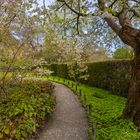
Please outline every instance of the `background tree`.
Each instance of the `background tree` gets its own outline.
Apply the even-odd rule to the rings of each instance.
[[[118,48],[118,50],[117,48],[113,54],[113,58],[116,59],[131,59],[129,60],[133,59],[133,51],[126,48]]]
[[[6,91],[4,90],[6,83],[10,81],[8,80],[7,82],[7,77],[8,73],[12,71],[13,73],[13,77],[12,75],[11,79],[14,78],[15,79],[15,75],[14,71],[17,66],[22,65],[26,66],[28,60],[28,63],[33,58],[33,56],[34,50],[33,52],[34,46],[36,46],[37,45],[36,36],[40,32],[36,29],[40,29],[41,28],[37,28],[39,22],[38,21],[39,13],[37,17],[36,12],[40,13],[39,12],[39,10],[34,11],[33,6],[37,5],[35,0],[27,1],[14,0],[12,1],[8,0],[6,1],[1,1],[0,4],[0,50],[3,52],[0,57],[1,67],[4,67],[4,73],[1,79],[0,80],[1,92]],[[18,73],[20,72],[22,71],[18,71]],[[17,81],[16,80],[12,80],[15,81]]]

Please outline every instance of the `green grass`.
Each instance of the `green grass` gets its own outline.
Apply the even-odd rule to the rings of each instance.
[[[0,72],[0,78],[3,77],[5,73],[4,72]],[[10,71],[7,75],[7,77],[11,77],[12,75],[12,73]]]
[[[114,95],[113,95],[108,91],[103,90],[98,88],[90,87],[86,85],[81,84],[78,86],[78,90],[76,92],[78,96],[79,96],[79,92],[80,88],[82,92],[82,97],[79,97],[84,107],[86,108],[90,103],[92,105],[92,109],[91,113],[87,113],[87,115],[89,123],[89,132],[90,140],[134,140],[140,140],[140,133],[138,133],[136,128],[133,123],[129,120],[123,118],[122,116],[122,112],[125,106],[126,100],[126,98]],[[75,91],[75,89],[76,83],[72,81],[69,80],[69,86],[68,84],[68,80],[65,80],[65,83],[64,80],[64,79],[57,77],[49,77],[49,80],[55,81],[61,83],[63,83]],[[92,128],[92,124],[96,125],[96,138],[94,139],[93,136]],[[86,96],[87,101],[84,101],[84,96]],[[74,86],[72,88],[72,82]]]
[[[30,77],[33,76],[34,76],[33,72],[26,72],[25,75]],[[15,73],[13,72],[8,72],[7,76],[5,77],[8,78],[13,77],[11,76]],[[4,76],[5,72],[0,72],[0,78],[2,78]],[[20,75],[20,72],[19,73]]]

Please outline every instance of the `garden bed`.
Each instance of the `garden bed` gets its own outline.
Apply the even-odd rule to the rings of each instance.
[[[53,112],[55,101],[53,95],[51,94],[54,87],[53,86],[50,82],[46,81],[36,80],[25,80],[23,84],[22,85],[18,84],[8,84],[7,87],[9,89],[8,93],[0,95],[1,96],[0,101],[0,139],[5,140],[14,139],[18,140],[22,140],[27,139],[37,132],[37,130],[40,126],[43,120],[52,112]]]

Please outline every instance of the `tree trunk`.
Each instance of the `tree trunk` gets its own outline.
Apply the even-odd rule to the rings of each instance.
[[[130,118],[138,127],[140,132],[140,29],[137,29],[132,26],[132,22],[127,16],[128,13],[130,9],[129,8],[127,5],[127,1],[124,3],[122,11],[119,13],[118,18],[120,25],[119,27],[114,20],[110,15],[108,17],[108,15],[104,18],[105,20],[112,29],[120,38],[124,43],[130,46],[134,49],[135,54],[133,62],[132,71],[132,78],[130,82],[129,92],[128,95],[128,99],[123,114],[126,118]],[[106,1],[104,0],[98,0],[99,7],[101,11],[105,12],[106,6]],[[120,27],[121,25],[121,29]]]
[[[130,84],[128,96],[128,98],[125,109],[124,110],[124,115],[126,118],[130,118],[135,124],[137,127],[138,125],[138,129],[140,132],[140,46],[138,46],[136,50],[135,48],[135,56],[133,61],[132,70],[132,78]]]

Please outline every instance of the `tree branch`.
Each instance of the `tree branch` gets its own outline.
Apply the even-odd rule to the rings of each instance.
[[[78,14],[77,19],[77,32],[79,36],[79,20],[80,16]],[[78,10],[80,14],[81,11],[79,10],[81,10],[80,6],[80,2],[82,1],[78,0]]]
[[[140,4],[140,1],[138,0],[130,0],[128,1],[132,1],[139,4]]]
[[[4,26],[10,26],[11,22],[16,18],[16,14],[15,13],[7,23],[6,22]]]
[[[59,7],[54,11],[57,11],[62,8],[65,4],[64,3]]]
[[[105,13],[105,1],[103,0],[98,0],[99,7],[102,12],[104,12],[103,17],[104,15],[104,19],[107,23],[118,36],[119,34],[119,32],[121,28],[119,28],[121,27],[117,25],[113,19],[113,16],[112,15],[107,13],[106,11]]]
[[[72,11],[76,14],[80,16],[87,16],[87,14],[79,12],[74,9],[64,0],[57,0],[58,2],[62,2]]]
[[[114,0],[109,7],[111,7],[112,9],[113,6],[117,1],[118,0]]]
[[[133,12],[134,16],[137,16],[135,17],[140,18],[140,14],[136,11],[133,9],[131,7],[129,11]]]
[[[127,16],[127,15],[129,11],[129,9],[127,1],[126,0],[123,4],[123,8],[121,12],[120,12],[118,16],[120,25],[123,27],[123,26],[127,26],[126,25],[131,27],[132,26],[131,21]]]

